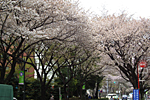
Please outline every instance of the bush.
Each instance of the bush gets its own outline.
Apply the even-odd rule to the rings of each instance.
[[[101,100],[110,100],[107,98],[100,98],[102,99],[98,99]]]
[[[80,100],[79,97],[74,98],[76,97],[72,98],[69,98],[69,100]]]
[[[101,99],[88,99],[88,98],[86,100],[110,100],[108,98],[101,98]],[[78,97],[69,98],[69,100],[82,100]],[[65,100],[63,99],[63,100]],[[84,100],[85,100],[85,99]]]
[[[102,98],[100,99],[88,99],[91,100],[110,100],[107,98]]]

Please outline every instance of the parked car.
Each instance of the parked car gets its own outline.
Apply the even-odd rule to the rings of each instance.
[[[127,98],[128,96],[126,95],[122,95],[122,100],[127,100]]]
[[[132,98],[133,97],[129,96],[128,95],[127,100],[132,100]]]
[[[114,100],[119,100],[119,98],[117,94],[113,93],[111,94],[109,94],[105,97],[109,99],[112,97]]]
[[[17,100],[14,96],[13,99],[13,100]]]

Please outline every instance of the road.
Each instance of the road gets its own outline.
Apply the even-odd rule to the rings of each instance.
[[[146,100],[150,100],[150,99],[144,99]],[[133,100],[131,99],[126,99],[129,100]],[[118,99],[121,100],[123,99]]]

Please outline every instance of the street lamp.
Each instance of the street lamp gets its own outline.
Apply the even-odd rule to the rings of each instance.
[[[23,100],[25,100],[25,70],[26,72],[25,67],[25,63],[24,61],[22,69],[24,70],[22,71],[20,71],[19,74],[19,85],[24,85],[23,88]],[[20,66],[22,66],[22,63],[19,63],[19,67]],[[21,65],[20,65],[20,64],[21,64]]]
[[[23,96],[23,100],[25,100],[25,61],[23,66],[24,70],[24,89]]]

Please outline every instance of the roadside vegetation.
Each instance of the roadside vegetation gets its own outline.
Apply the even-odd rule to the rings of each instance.
[[[24,1],[16,0],[0,0],[0,84],[11,84],[14,88],[14,96],[21,100],[23,93],[23,86],[18,84],[18,74],[20,70],[23,71],[34,69],[35,79],[31,72],[26,72],[25,85],[25,95],[27,99],[42,100],[48,100],[53,94],[55,99],[59,99],[59,87],[61,90],[62,98],[66,100],[72,100],[68,98],[75,97],[85,98],[85,90],[90,89],[95,91],[94,96],[98,99],[98,89],[102,86],[101,84],[104,78],[103,72],[106,67],[113,67],[121,74],[119,74],[126,82],[130,82],[134,89],[138,88],[137,83],[138,80],[137,67],[141,59],[149,63],[150,41],[150,20],[145,18],[138,19],[134,19],[124,12],[118,16],[114,15],[100,16],[92,16],[90,19],[88,13],[79,7],[79,3],[68,0],[22,0]],[[145,74],[144,69],[140,71],[139,79],[144,81],[140,83],[140,89],[141,97],[144,98],[144,94],[150,89],[150,74]]]

